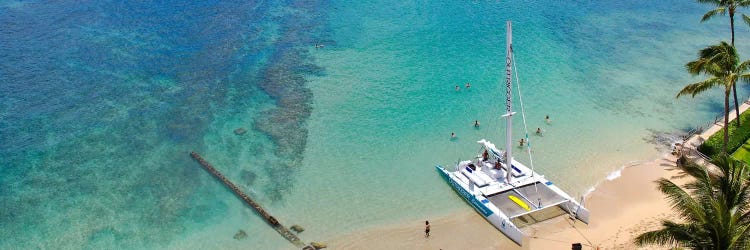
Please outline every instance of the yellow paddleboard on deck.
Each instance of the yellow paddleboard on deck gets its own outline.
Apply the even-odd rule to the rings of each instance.
[[[523,208],[527,211],[530,211],[530,209],[528,205],[520,199],[518,197],[511,195],[509,195],[508,198],[522,208]]]

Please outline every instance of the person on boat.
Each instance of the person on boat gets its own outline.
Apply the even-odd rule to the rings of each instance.
[[[541,128],[537,128],[536,133],[538,135],[542,135],[542,131]]]
[[[482,157],[483,161],[487,161],[489,156],[488,151],[485,149],[482,155]]]
[[[479,120],[475,120],[474,127],[479,127],[480,125],[481,124],[477,121]]]
[[[494,169],[500,170],[502,167],[502,166],[499,159],[495,162]]]
[[[471,86],[471,85],[468,81],[465,86],[468,90]]]
[[[549,115],[546,115],[545,120],[547,124],[551,124],[551,121]]]
[[[430,235],[430,226],[429,221],[425,221],[425,237],[429,237]]]
[[[524,146],[525,140],[523,137],[519,142],[519,146],[522,147]]]

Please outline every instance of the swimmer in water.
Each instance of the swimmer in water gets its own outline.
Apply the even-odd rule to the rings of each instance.
[[[479,127],[480,125],[481,124],[477,121],[479,120],[475,120],[474,127]]]
[[[542,135],[542,134],[543,130],[542,132],[541,128],[537,128],[536,133],[538,135]]]
[[[547,124],[551,124],[551,121],[549,115],[546,115],[545,120]]]
[[[451,133],[451,138],[455,138],[456,136],[454,132]]]
[[[525,140],[523,137],[519,142],[519,146],[522,147],[524,146]]]

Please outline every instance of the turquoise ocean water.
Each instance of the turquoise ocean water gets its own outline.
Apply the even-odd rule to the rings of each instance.
[[[513,20],[515,52],[529,129],[543,128],[544,136],[531,135],[535,167],[573,195],[583,194],[617,168],[656,158],[660,153],[652,136],[684,131],[708,121],[722,111],[721,93],[715,90],[695,98],[673,99],[684,84],[702,79],[685,74],[683,67],[702,47],[729,38],[726,18],[700,24],[699,19],[708,8],[688,1],[605,1],[449,1],[202,1],[81,2],[69,1],[0,1],[0,227],[0,249],[65,248],[283,249],[293,247],[188,157],[188,151],[196,150],[265,206],[284,224],[300,224],[308,229],[300,235],[306,241],[321,240],[378,226],[445,216],[470,209],[435,173],[434,164],[450,165],[477,152],[476,140],[486,138],[503,144],[503,76],[506,20]],[[739,23],[736,42],[742,54],[750,54],[748,28]],[[523,137],[522,122],[515,121],[514,142]],[[242,228],[249,238],[237,241],[231,237]],[[246,128],[246,135],[233,134],[236,128]],[[740,86],[740,96],[747,96],[748,86]],[[544,115],[550,115],[552,124],[545,124]],[[474,119],[481,122],[479,129],[472,126]]]

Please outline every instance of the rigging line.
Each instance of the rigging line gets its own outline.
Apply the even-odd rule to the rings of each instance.
[[[526,138],[527,146],[527,151],[532,172],[530,177],[533,178],[535,173],[534,169],[533,158],[531,154],[531,143],[529,139],[528,132],[527,123],[525,115],[524,103],[523,103],[517,67],[515,62],[515,57],[514,53],[511,53],[511,60],[513,64],[514,74],[516,82],[519,99],[521,110],[522,117],[524,128],[524,133]],[[538,196],[539,193],[537,183],[535,180],[534,185],[534,189]],[[538,198],[540,205],[541,203],[541,197]]]
[[[530,164],[532,172],[532,178],[534,174],[534,168],[533,159],[531,155],[531,143],[529,140],[527,125],[527,123],[525,115],[524,104],[522,100],[522,98],[519,79],[517,67],[515,61],[515,57],[513,53],[511,53],[511,57],[513,65],[514,71],[514,76],[515,76],[521,111],[524,128],[525,135],[527,143],[527,150],[529,157]]]
[[[556,242],[565,243],[570,243],[570,239],[558,240],[550,238],[546,238],[537,236],[531,236],[531,238],[543,240]],[[594,248],[595,246],[588,244],[582,243],[582,245]]]
[[[566,220],[573,229],[588,243],[588,245],[593,247],[594,245],[584,233],[576,227],[575,222],[575,220],[572,221]]]

